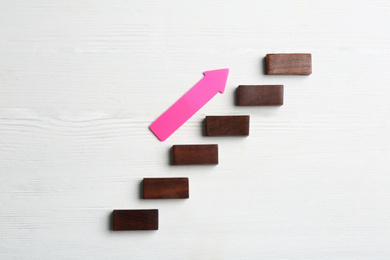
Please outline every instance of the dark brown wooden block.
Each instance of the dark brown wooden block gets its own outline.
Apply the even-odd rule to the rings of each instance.
[[[173,165],[192,165],[197,164],[195,165],[208,164],[218,164],[218,145],[211,145],[173,145]]]
[[[189,198],[189,182],[188,178],[143,178],[143,199],[183,199]]]
[[[237,106],[264,106],[279,105],[283,105],[283,95],[284,85],[240,85],[237,89]]]
[[[312,72],[312,63],[311,54],[303,53],[297,53],[295,54],[267,54],[266,58],[267,70],[267,74],[272,75],[310,75]]]
[[[158,230],[158,209],[151,209],[149,210],[113,210],[113,231],[136,230]]]
[[[249,136],[249,122],[250,116],[206,116],[205,122],[206,132],[206,136]]]

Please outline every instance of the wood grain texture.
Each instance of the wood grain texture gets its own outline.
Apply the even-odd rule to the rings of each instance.
[[[213,144],[211,145],[174,145],[172,149],[173,160],[172,161],[173,165],[200,165],[205,164],[207,165],[218,164],[218,144]]]
[[[189,182],[188,178],[143,178],[143,199],[183,199],[189,198]]]
[[[139,230],[158,230],[158,210],[154,209],[149,210],[113,210],[113,230],[116,231]]]
[[[249,126],[250,116],[206,116],[205,121],[205,134],[208,136],[249,136]]]
[[[284,85],[240,85],[237,89],[237,106],[268,106],[283,105],[284,95]]]
[[[268,75],[310,75],[312,72],[312,61],[311,54],[305,53],[296,53],[292,54],[267,54],[266,59],[266,66],[267,66],[266,70]]]

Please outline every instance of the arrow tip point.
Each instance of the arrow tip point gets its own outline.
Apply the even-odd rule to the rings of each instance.
[[[229,73],[229,69],[228,68],[224,68],[224,69],[213,70],[207,71],[204,72],[204,75],[207,76],[215,82],[217,88],[220,93],[224,93],[225,88],[227,79]]]

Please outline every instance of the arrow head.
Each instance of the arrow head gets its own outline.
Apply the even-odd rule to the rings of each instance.
[[[227,68],[223,69],[207,71],[204,72],[205,78],[212,87],[214,89],[218,92],[223,93],[225,89],[228,75],[229,74],[229,70],[230,69]]]

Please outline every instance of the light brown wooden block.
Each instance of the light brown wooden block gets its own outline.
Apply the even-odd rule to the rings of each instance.
[[[312,73],[312,63],[311,54],[303,53],[297,53],[295,54],[267,54],[266,59],[267,70],[267,74],[272,75],[308,75]]]
[[[188,178],[143,178],[143,199],[183,199],[189,198],[189,182]]]

